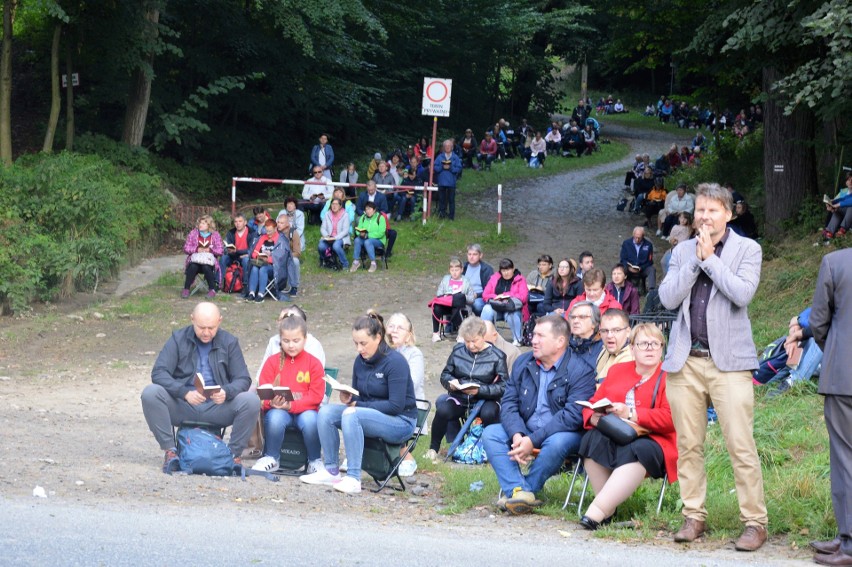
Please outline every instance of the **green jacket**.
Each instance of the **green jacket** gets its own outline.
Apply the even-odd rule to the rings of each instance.
[[[379,212],[375,212],[373,217],[369,217],[365,214],[360,217],[356,231],[367,230],[367,238],[380,240],[383,246],[387,247],[387,240],[386,236],[387,224],[383,215]],[[361,236],[361,232],[358,232],[357,236]]]

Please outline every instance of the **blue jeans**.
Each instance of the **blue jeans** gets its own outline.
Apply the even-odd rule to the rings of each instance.
[[[300,258],[296,258],[291,256],[287,266],[288,277],[288,281],[289,285],[293,288],[298,288],[300,284]]]
[[[352,408],[342,404],[328,404],[320,408],[317,421],[324,462],[327,469],[332,470],[339,468],[339,451],[340,439],[337,429],[342,430],[347,462],[347,475],[360,481],[365,437],[379,438],[389,443],[402,443],[412,435],[416,423],[415,419],[402,416],[391,416],[371,408],[356,407]]]
[[[483,309],[486,304],[480,295],[474,301],[472,308],[475,315],[479,317],[483,310]]]
[[[540,453],[532,462],[526,476],[523,475],[517,462],[510,460],[508,452],[511,448],[511,441],[502,424],[494,424],[486,427],[483,433],[483,446],[504,494],[511,496],[514,488],[521,487],[524,491],[536,493],[540,491],[548,479],[559,471],[566,457],[578,451],[582,436],[582,432],[559,432],[547,437],[540,447]]]
[[[344,269],[349,266],[344,247],[343,240],[339,240],[334,240],[330,245],[329,241],[321,240],[318,245],[318,250],[321,258],[325,255],[327,250],[330,248],[336,253]]]
[[[395,200],[396,216],[405,216],[413,214],[416,207],[416,193],[410,196],[405,192],[401,192],[396,194]]]
[[[490,305],[486,304],[483,308],[480,316],[483,320],[495,322],[503,320],[507,321],[512,333],[513,339],[520,342],[522,335],[522,311],[518,310],[504,313],[495,311]]]
[[[249,279],[249,292],[254,292],[260,295],[264,292],[270,278],[274,278],[274,270],[272,265],[269,264],[262,267],[252,266],[252,267]]]
[[[366,251],[367,255],[371,261],[375,261],[375,248],[383,248],[384,246],[380,240],[373,238],[362,239],[360,236],[355,238],[354,250],[354,254],[353,256],[354,260],[360,260],[362,246]]]
[[[287,429],[298,429],[302,434],[308,454],[308,459],[312,461],[320,458],[321,448],[317,425],[317,411],[309,410],[294,415],[285,410],[272,408],[266,412],[264,419],[265,442],[264,455],[273,457],[277,462],[280,458],[280,453]]]
[[[791,368],[790,376],[792,382],[810,379],[814,374],[821,363],[823,357],[823,353],[813,338],[809,338],[803,346],[803,351],[797,368]]]

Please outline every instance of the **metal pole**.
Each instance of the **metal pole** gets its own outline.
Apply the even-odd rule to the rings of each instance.
[[[434,186],[434,167],[437,154],[436,149],[437,125],[438,120],[437,116],[433,117],[432,142],[432,160],[430,163],[430,168],[429,183],[430,187]],[[428,197],[428,206],[426,214],[428,218],[431,214],[432,194],[429,190]]]
[[[502,230],[502,184],[498,184],[497,191],[498,196],[497,203],[497,234],[500,235]]]
[[[232,189],[231,193],[232,201],[232,218],[236,213],[236,179],[232,178]]]

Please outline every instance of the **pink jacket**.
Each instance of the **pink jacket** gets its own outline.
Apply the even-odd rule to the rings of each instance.
[[[528,298],[529,292],[526,280],[522,274],[516,268],[509,293],[510,296],[517,298],[522,302],[522,307],[523,321],[525,322],[529,319],[530,315],[528,307]],[[492,275],[483,291],[482,298],[486,303],[498,295],[495,291],[496,286],[502,274],[498,271]]]
[[[185,269],[190,262],[190,258],[198,249],[200,234],[198,229],[194,228],[187,236],[184,246],[184,251],[187,255],[185,262]],[[217,231],[211,231],[210,239],[211,243],[210,250],[217,259],[223,254],[224,248],[223,242],[220,235]],[[214,267],[215,275],[221,286],[220,262],[216,261]]]

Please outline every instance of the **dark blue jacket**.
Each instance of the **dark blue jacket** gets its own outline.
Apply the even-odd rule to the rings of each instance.
[[[480,278],[483,291],[487,285],[491,277],[494,273],[493,267],[486,262],[480,261]],[[465,275],[467,271],[469,263],[465,261],[463,269],[463,275]],[[481,298],[481,293],[477,295]]]
[[[643,269],[653,265],[653,244],[647,238],[643,238],[637,255],[636,245],[631,237],[623,242],[620,253],[620,263],[628,269],[628,263]]]
[[[528,436],[536,448],[540,448],[543,442],[553,433],[572,431],[583,432],[582,407],[574,402],[590,399],[595,392],[596,361],[597,353],[590,350],[578,353],[568,347],[556,373],[548,388],[547,398],[552,417],[545,426],[535,431],[529,431],[525,422],[535,413],[538,399],[539,375],[539,366],[532,352],[522,353],[513,366],[511,375],[501,402],[501,422],[510,439],[517,433]]]
[[[332,169],[334,161],[335,158],[333,149],[330,144],[325,144],[325,152],[326,160],[325,167]],[[311,163],[313,167],[319,165],[319,155],[321,147],[321,144],[317,144],[312,148],[311,155]]]
[[[383,213],[389,213],[387,198],[384,193],[377,191],[373,202],[376,203],[377,211]],[[364,190],[358,197],[356,205],[356,218],[360,218],[364,213],[364,209],[369,199],[368,193]]]
[[[450,153],[450,165],[449,169],[443,169],[443,160],[447,159],[442,150],[435,158],[433,163],[434,179],[435,184],[440,187],[455,187],[457,178],[460,174],[462,170],[462,164],[459,156],[455,153]]]
[[[402,415],[417,420],[417,410],[413,384],[408,363],[402,355],[382,341],[377,352],[369,359],[365,359],[360,355],[356,357],[353,367],[353,376],[352,387],[359,391],[359,396],[353,398],[359,407],[371,408],[390,416]]]

